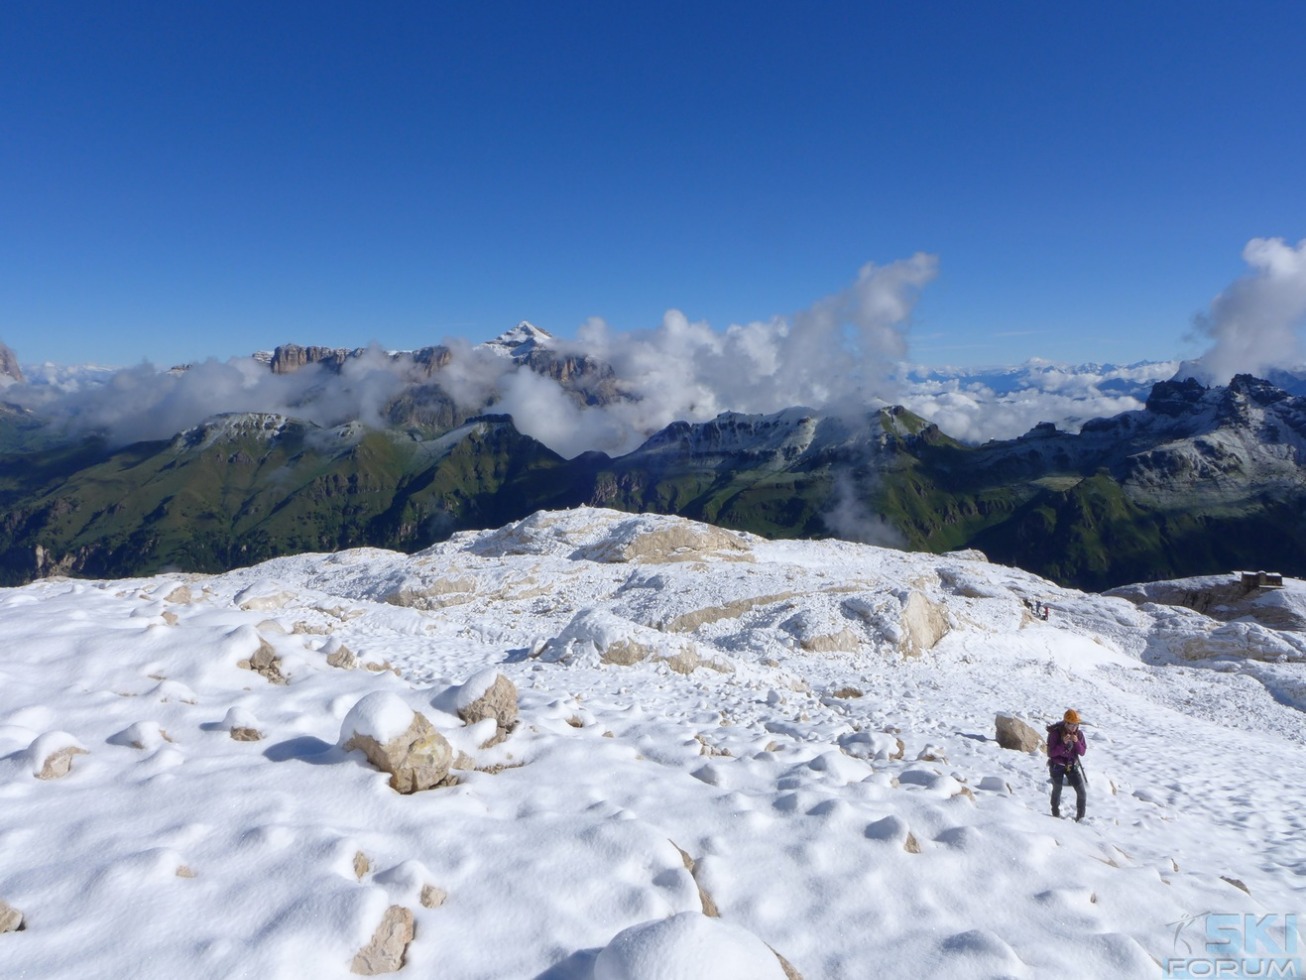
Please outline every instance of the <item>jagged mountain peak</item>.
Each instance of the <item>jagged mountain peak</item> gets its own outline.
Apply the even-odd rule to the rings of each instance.
[[[516,358],[525,357],[538,348],[550,346],[554,338],[551,334],[524,320],[512,328],[480,346]]]

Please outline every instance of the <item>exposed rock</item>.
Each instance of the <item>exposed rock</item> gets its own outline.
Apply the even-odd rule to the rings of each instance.
[[[357,657],[345,644],[340,644],[334,651],[328,654],[326,661],[328,665],[335,668],[348,670],[357,668],[359,662]]]
[[[458,717],[465,723],[471,725],[487,718],[494,718],[496,725],[496,735],[481,748],[503,741],[516,725],[518,716],[517,691],[514,684],[502,674],[494,674],[492,682],[487,683],[489,672],[482,672],[467,681],[459,695],[457,706]]]
[[[0,934],[21,931],[25,928],[23,914],[0,898]]]
[[[379,691],[363,698],[348,714],[342,726],[340,744],[346,751],[361,750],[376,768],[391,774],[390,786],[398,792],[408,794],[440,785],[448,777],[453,755],[452,747],[424,715],[413,711],[395,695]],[[401,727],[406,717],[408,726]]]
[[[44,780],[59,778],[67,775],[71,768],[73,758],[78,755],[87,754],[87,750],[71,734],[61,731],[52,731],[39,736],[31,743],[25,753],[27,765],[30,771],[36,778]]]
[[[446,891],[434,885],[427,884],[423,886],[420,896],[420,902],[423,907],[428,908],[437,908],[444,904],[448,896]]]
[[[369,858],[361,851],[357,851],[353,860],[353,869],[357,879],[361,881],[371,869],[371,863]]]
[[[192,592],[188,585],[183,584],[176,587],[164,597],[164,601],[172,603],[186,605],[191,604],[194,600]]]
[[[265,639],[260,638],[260,647],[248,660],[241,660],[237,665],[242,668],[252,670],[262,676],[272,684],[286,684],[287,680],[281,671],[281,661],[274,649]]]
[[[86,754],[86,750],[70,746],[59,750],[53,753],[45,759],[37,778],[45,780],[63,777],[70,772],[73,757],[80,754]]]
[[[233,740],[242,741],[259,741],[265,736],[259,728],[259,723],[255,716],[248,710],[240,707],[232,707],[227,711],[221,726],[226,729]]]
[[[351,966],[351,973],[368,976],[396,972],[402,968],[407,947],[413,941],[415,933],[413,913],[405,907],[395,905],[388,908],[370,942],[356,954]]]
[[[912,590],[903,603],[902,614],[902,626],[903,634],[900,644],[900,650],[906,656],[913,657],[933,648],[950,629],[946,613],[942,607],[928,599],[922,592]]]
[[[186,865],[179,865],[175,872],[176,876],[185,879],[192,879],[197,876],[195,871]]]
[[[623,666],[631,666],[647,659],[656,652],[653,648],[628,638],[617,639],[601,651],[600,658],[601,663]]]
[[[1033,753],[1038,752],[1046,747],[1044,740],[1037,730],[1015,716],[1004,713],[997,713],[995,720],[997,741],[1001,748]]]
[[[712,917],[719,917],[719,911],[714,900],[698,879],[696,872],[696,863],[684,849],[676,845],[674,841],[670,841],[671,845],[680,853],[685,869],[689,872],[697,887],[703,914]]]
[[[359,357],[364,353],[363,349],[332,348],[320,346],[311,346],[305,347],[294,344],[285,344],[275,348],[270,364],[271,371],[276,374],[285,374],[294,372],[312,364],[321,364],[327,369],[338,373],[346,361],[354,357]]]
[[[697,561],[709,558],[717,560],[754,561],[752,549],[744,535],[711,525],[679,520],[667,526],[650,527],[645,518],[633,518],[622,523],[597,543],[578,549],[577,556],[593,561],[607,563],[639,562],[645,564]]]
[[[0,342],[0,377],[7,377],[19,382],[24,380],[16,354],[7,346]]]
[[[1227,876],[1221,876],[1221,880],[1239,889],[1249,895],[1251,894],[1249,888],[1245,883],[1238,879]]]

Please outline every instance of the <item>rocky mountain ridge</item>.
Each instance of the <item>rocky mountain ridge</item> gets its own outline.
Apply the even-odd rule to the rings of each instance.
[[[679,515],[774,537],[850,536],[934,552],[974,546],[1003,561],[1082,588],[1272,564],[1294,573],[1306,552],[1302,511],[1306,496],[1306,399],[1248,375],[1210,389],[1191,379],[1154,384],[1143,409],[1087,422],[1075,433],[1044,423],[1019,438],[967,446],[901,406],[838,414],[796,407],[760,416],[728,412],[706,422],[673,422],[623,456],[591,452],[567,460],[520,432],[511,418],[457,398],[441,384],[441,372],[455,356],[500,359],[554,379],[579,406],[627,398],[611,367],[588,357],[564,353],[545,332],[525,323],[467,354],[436,348],[380,355],[412,366],[410,380],[388,403],[379,428],[345,416],[325,424],[283,412],[218,415],[168,440],[114,447],[95,437],[43,443],[39,418],[0,416],[0,572],[11,582],[57,569],[82,574],[125,574],[167,565],[209,571],[279,554],[371,544],[411,551],[458,531],[516,519],[544,507],[592,505]],[[264,358],[270,372],[342,371],[368,351],[286,345]],[[303,390],[301,405],[327,396],[316,383]]]

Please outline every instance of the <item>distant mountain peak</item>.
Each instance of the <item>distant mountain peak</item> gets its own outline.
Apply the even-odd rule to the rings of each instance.
[[[5,378],[15,381],[22,382],[24,378],[16,356],[12,350],[0,341],[0,380]]]
[[[552,335],[524,320],[516,326],[481,346],[515,358],[525,357],[538,348],[551,346],[553,339]]]

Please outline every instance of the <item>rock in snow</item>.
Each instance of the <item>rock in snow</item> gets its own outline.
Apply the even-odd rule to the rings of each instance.
[[[435,787],[447,778],[453,758],[452,747],[423,714],[411,710],[397,695],[376,691],[361,699],[346,717],[341,727],[339,743],[345,751],[360,750],[376,768],[391,774],[390,785],[398,792],[407,794]]]
[[[1024,721],[1008,713],[998,713],[995,718],[996,739],[1001,748],[1030,753],[1035,753],[1045,749],[1045,741],[1037,730]]]

